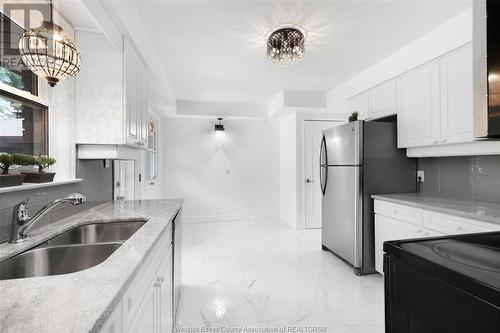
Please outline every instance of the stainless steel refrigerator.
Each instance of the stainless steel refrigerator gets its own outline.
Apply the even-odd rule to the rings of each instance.
[[[397,131],[395,122],[372,122],[356,121],[329,129],[323,132],[320,156],[320,184],[323,195],[322,202],[322,249],[330,251],[352,266],[357,275],[374,273],[374,218],[372,194],[416,192],[416,159],[407,158],[405,149],[397,149]]]

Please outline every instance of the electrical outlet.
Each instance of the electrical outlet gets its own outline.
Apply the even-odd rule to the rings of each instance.
[[[424,182],[424,171],[422,170],[417,170],[417,180],[421,182]]]

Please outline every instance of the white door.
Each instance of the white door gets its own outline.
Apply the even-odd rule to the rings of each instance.
[[[473,58],[472,43],[470,43],[442,57],[440,61],[441,65],[441,143],[456,143],[473,141]]]
[[[135,200],[135,185],[136,181],[135,176],[135,164],[134,160],[115,160],[114,163],[114,200]]]
[[[397,91],[398,137],[398,147],[403,148],[432,145],[439,143],[440,135],[440,112],[439,61],[434,61],[417,68],[407,73],[397,80],[396,87]]]
[[[343,124],[343,122],[333,121],[311,121],[307,120],[304,124],[304,149],[305,201],[305,227],[308,229],[321,228],[321,211],[322,195],[319,180],[319,156],[322,137],[322,132],[327,129]]]

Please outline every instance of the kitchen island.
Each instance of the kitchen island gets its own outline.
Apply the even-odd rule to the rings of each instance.
[[[164,267],[169,276],[155,276],[154,286],[161,290],[160,282],[167,280],[171,290],[179,290],[178,281],[180,267],[177,262],[172,263],[175,240],[173,236],[180,233],[173,232],[174,224],[180,225],[180,216],[183,200],[145,200],[141,201],[118,201],[108,202],[56,222],[48,226],[32,231],[27,241],[17,244],[0,243],[0,262],[13,257],[77,226],[92,223],[110,223],[124,221],[145,221],[147,222],[103,262],[95,266],[75,273],[37,277],[4,280],[0,280],[0,332],[95,332],[111,330],[115,332],[125,331],[134,324],[134,317],[140,316],[141,308],[148,299],[144,296],[149,286],[149,276],[156,274],[156,266],[169,265]],[[178,291],[168,291],[171,300],[178,297]],[[164,309],[172,309],[172,304]],[[170,327],[173,320],[170,316]]]

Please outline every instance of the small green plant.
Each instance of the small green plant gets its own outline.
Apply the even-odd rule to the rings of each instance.
[[[2,175],[7,175],[8,173],[9,168],[13,165],[14,165],[14,157],[12,154],[6,153],[0,153],[0,169],[2,169]]]
[[[34,156],[31,164],[34,165],[38,166],[38,171],[39,173],[43,173],[45,169],[52,165],[56,163],[56,159],[52,158],[47,155]]]
[[[359,112],[357,111],[353,111],[355,112],[352,112],[348,119],[350,121],[348,122],[353,122],[358,120],[359,114]]]
[[[6,153],[0,153],[0,169],[2,169],[2,175],[7,175],[10,167],[16,165],[33,165],[34,159],[33,157],[29,155],[13,153],[14,154]]]

